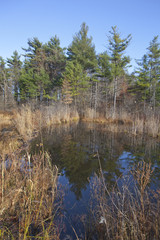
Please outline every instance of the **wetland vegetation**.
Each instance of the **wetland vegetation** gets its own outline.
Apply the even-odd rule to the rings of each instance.
[[[137,63],[137,70],[131,74],[127,71],[131,59],[124,54],[131,41],[131,34],[122,39],[117,27],[112,27],[108,39],[108,50],[96,55],[92,37],[88,37],[88,27],[84,22],[80,30],[74,37],[72,42],[67,50],[60,47],[60,42],[57,36],[53,37],[46,43],[42,43],[36,38],[28,40],[28,48],[23,48],[24,52],[23,61],[16,50],[8,60],[0,59],[0,184],[0,238],[5,239],[122,239],[159,239],[160,230],[160,170],[160,140],[159,96],[160,50],[157,36],[150,42],[146,54]]]

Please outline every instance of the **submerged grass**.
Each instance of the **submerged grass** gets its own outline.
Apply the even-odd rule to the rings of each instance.
[[[100,177],[97,176],[94,184],[93,185],[93,192],[94,200],[96,197],[96,209],[93,210],[94,216],[94,225],[95,227],[93,233],[98,239],[110,239],[133,240],[151,240],[153,239],[158,240],[160,235],[160,190],[151,190],[148,185],[149,185],[151,177],[153,171],[150,163],[145,163],[145,161],[141,162],[131,170],[131,177],[124,177],[121,180],[121,184],[117,181],[116,185],[114,186],[112,190],[109,190],[102,171]]]

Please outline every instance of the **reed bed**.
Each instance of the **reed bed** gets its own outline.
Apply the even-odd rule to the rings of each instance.
[[[159,117],[158,117],[153,114],[149,113],[149,115],[146,115],[142,113],[134,113],[126,112],[128,111],[122,109],[118,112],[116,114],[113,119],[112,113],[111,115],[111,110],[104,115],[103,111],[102,113],[96,112],[94,109],[88,108],[84,111],[84,115],[82,118],[83,121],[94,122],[101,123],[105,123],[109,125],[110,130],[114,132],[119,132],[117,131],[122,130],[122,128],[118,127],[123,125],[123,129],[126,132],[132,133],[133,135],[142,134],[147,134],[152,137],[160,137],[160,121]]]
[[[39,106],[41,107],[37,109],[31,108],[33,107],[29,105],[25,105],[21,106],[19,110],[14,112],[14,120],[13,120],[15,128],[16,128],[20,136],[21,136],[26,140],[32,138],[35,133],[41,131],[42,128],[55,124],[67,123],[68,122],[72,121],[76,121],[80,118],[79,117],[77,110],[68,106],[69,105],[60,104],[56,104],[58,105],[44,106]]]
[[[93,197],[96,202],[96,208],[92,210],[94,218],[94,229],[90,236],[94,235],[96,239],[103,240],[101,239],[134,240],[158,240],[160,235],[160,190],[152,190],[149,186],[153,170],[150,163],[143,162],[145,161],[141,162],[130,171],[131,176],[126,176],[119,180],[115,186],[110,190],[108,187],[103,174],[102,171],[100,177],[96,176],[96,180],[92,186],[93,192]]]

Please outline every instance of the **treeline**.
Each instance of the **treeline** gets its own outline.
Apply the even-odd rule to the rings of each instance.
[[[11,57],[5,60],[0,56],[0,87],[1,107],[5,109],[14,103],[23,103],[33,101],[37,103],[42,103],[49,104],[55,102],[63,102],[66,104],[75,106],[83,115],[86,109],[93,109],[94,113],[110,114],[111,117],[115,117],[124,107],[130,111],[135,107],[135,102],[137,107],[138,102],[146,112],[146,106],[151,108],[154,112],[160,101],[160,85],[159,81],[160,77],[160,45],[158,41],[158,36],[154,37],[141,60],[137,60],[137,70],[131,74],[127,73],[130,65],[130,57],[125,55],[126,50],[132,38],[130,34],[126,38],[122,38],[116,26],[112,28],[108,35],[108,47],[106,51],[97,55],[95,49],[92,38],[88,36],[88,26],[84,23],[82,23],[80,30],[73,38],[72,42],[67,49],[60,46],[60,39],[56,36],[52,37],[47,43],[40,42],[38,38],[28,39],[28,48],[23,48],[24,53],[21,57],[16,50]]]

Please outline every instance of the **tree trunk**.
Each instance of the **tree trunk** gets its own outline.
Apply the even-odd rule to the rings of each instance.
[[[113,118],[117,117],[116,116],[116,107],[117,93],[117,77],[115,77],[114,82],[114,97],[113,110]]]

